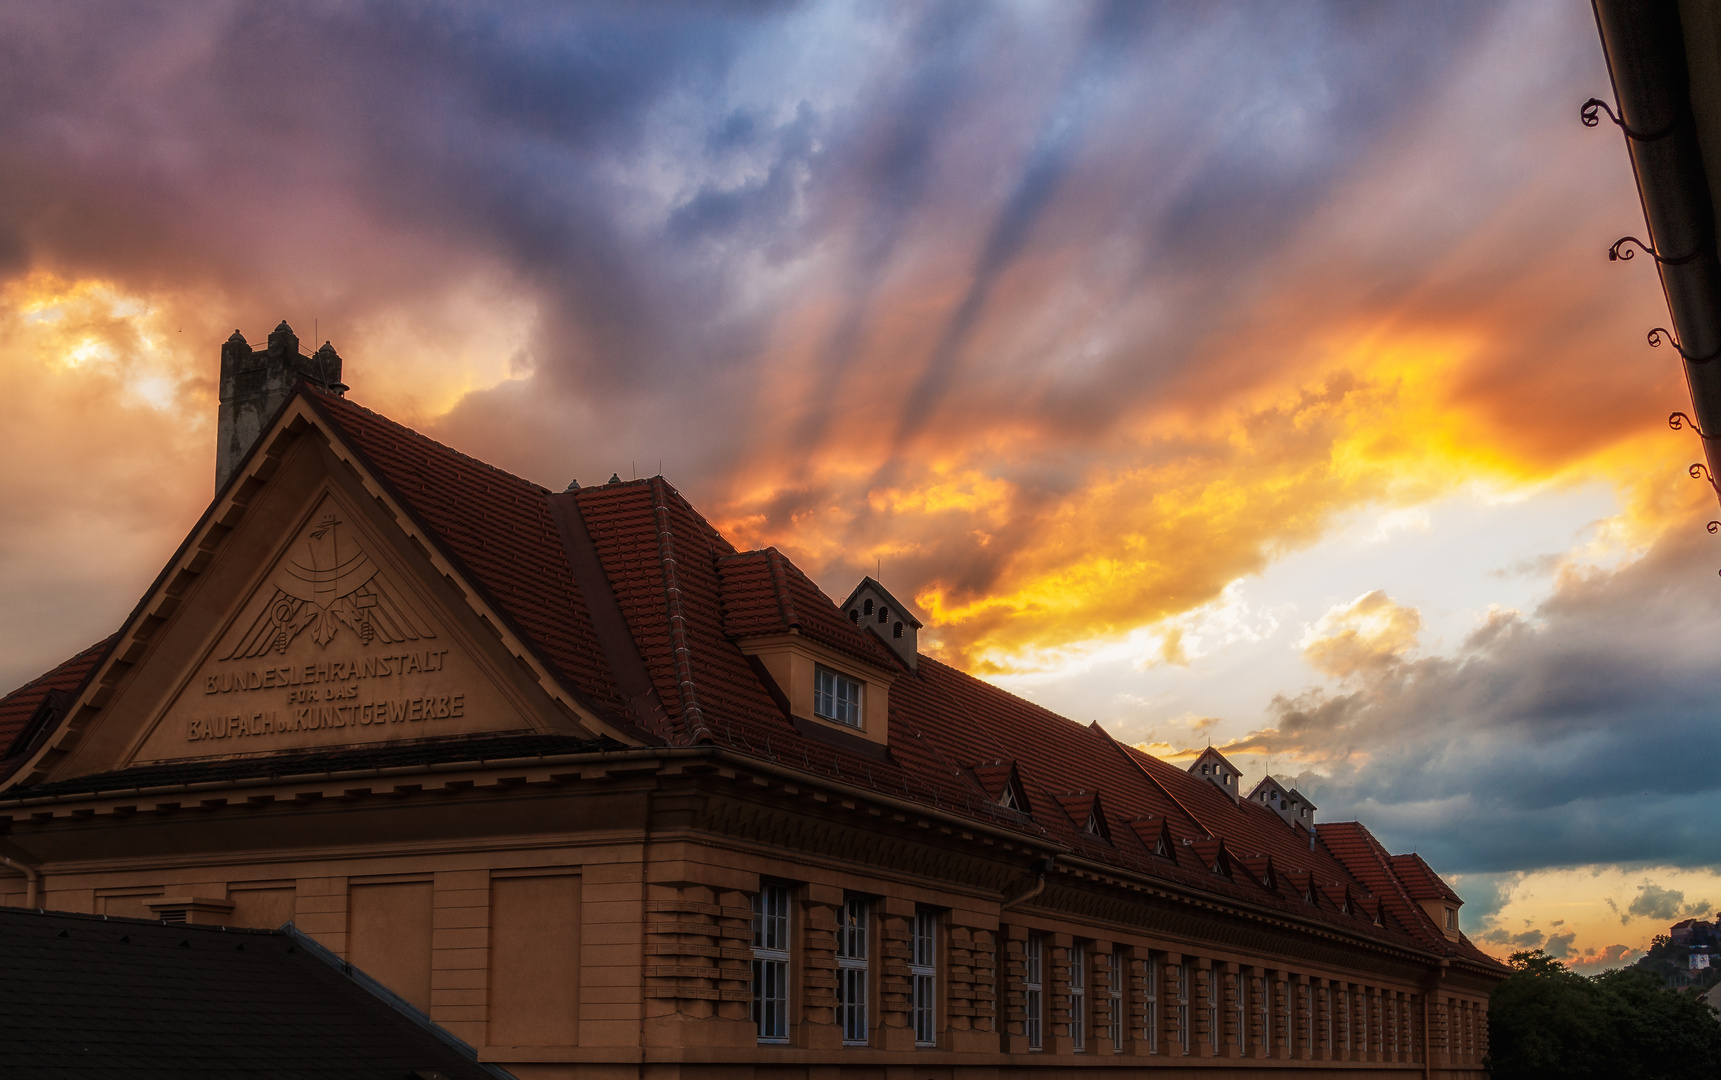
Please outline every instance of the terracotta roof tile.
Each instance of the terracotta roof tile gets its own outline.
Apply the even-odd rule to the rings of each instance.
[[[894,655],[869,634],[857,628],[803,572],[773,547],[719,558],[717,562],[722,596],[722,612],[725,634],[738,638],[796,631],[817,642],[875,665],[898,667]]]
[[[0,759],[12,756],[13,752],[22,749],[18,739],[46,698],[52,693],[71,694],[76,692],[114,641],[114,634],[81,651],[54,668],[0,698]]]
[[[345,399],[306,388],[305,395],[342,434],[376,474],[437,540],[442,550],[539,651],[540,658],[559,673],[568,688],[613,717],[628,716],[571,570],[547,500],[548,490],[469,457]]]

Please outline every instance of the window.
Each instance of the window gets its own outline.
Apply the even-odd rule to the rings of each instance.
[[[881,625],[889,620],[889,608],[886,606],[881,606],[878,610],[878,621]]]
[[[789,888],[780,884],[766,884],[753,898],[752,990],[753,1016],[759,1042],[786,1042],[788,1037],[789,935]]]
[[[904,626],[901,621],[897,621],[893,624],[892,633],[893,638],[898,639],[902,639],[904,632]]]
[[[1216,1056],[1222,1043],[1222,1037],[1220,1018],[1219,987],[1216,973],[1209,969],[1206,981],[1206,1000],[1205,1007],[1210,1046]]]
[[[1320,989],[1320,1006],[1322,1029],[1321,1049],[1331,1051],[1334,1047],[1333,1035],[1334,1025],[1332,1010],[1331,992],[1329,987],[1323,985]]]
[[[851,622],[858,623],[860,617],[860,613],[858,609],[852,609],[848,612]]]
[[[1115,1053],[1122,1053],[1124,1049],[1124,974],[1127,961],[1124,953],[1120,948],[1111,953],[1108,976],[1109,1036]]]
[[[1190,1052],[1190,1018],[1188,965],[1184,963],[1175,966],[1176,990],[1175,1006],[1176,1010],[1176,1027],[1178,1039],[1182,1053],[1186,1055]]]
[[[1267,997],[1268,980],[1258,977],[1251,979],[1256,1026],[1254,1034],[1254,1044],[1259,1047],[1271,1048],[1272,1043],[1272,1021],[1271,1002]]]
[[[1030,1050],[1041,1050],[1043,1041],[1043,939],[1035,934],[1027,939],[1024,970],[1024,1016],[1025,1032]]]
[[[1299,982],[1297,986],[1297,1007],[1302,1017],[1300,1047],[1306,1054],[1312,1054],[1314,1047],[1314,1017],[1312,1008],[1311,987],[1305,982]]]
[[[861,684],[857,681],[822,667],[816,667],[815,672],[815,692],[814,709],[815,715],[854,727],[861,727]]]
[[[1145,964],[1146,981],[1144,999],[1144,1039],[1148,1053],[1158,1053],[1158,1037],[1160,1024],[1158,1011],[1159,981],[1160,976],[1157,958],[1150,955]]]
[[[1079,942],[1068,950],[1069,1033],[1074,1051],[1080,1052],[1085,1049],[1086,991],[1085,949]]]
[[[1276,1007],[1278,1015],[1277,1032],[1277,1043],[1272,1039],[1267,1040],[1269,1047],[1284,1045],[1287,1049],[1291,1046],[1293,1029],[1291,1011],[1292,1005],[1288,987],[1284,980],[1274,980],[1272,984],[1274,997],[1269,1007]]]
[[[1452,908],[1445,908],[1445,921],[1446,929],[1453,930],[1457,928],[1456,917],[1456,911]]]
[[[1013,784],[1006,783],[999,801],[999,805],[1005,808],[1013,810],[1020,810],[1015,793]]]
[[[938,917],[935,912],[923,909],[917,911],[914,919],[910,971],[912,979],[912,1016],[917,1046],[936,1046],[936,1028]]]
[[[864,601],[863,609],[865,614],[869,616],[874,612],[874,602],[870,597]]]
[[[868,1039],[868,956],[869,905],[865,899],[848,898],[840,911],[837,940],[838,1016],[845,1044],[864,1045]]]
[[[1226,976],[1226,988],[1232,1004],[1234,1032],[1228,1033],[1226,1041],[1228,1045],[1247,1046],[1247,1021],[1245,1013],[1246,999],[1244,987],[1238,975],[1229,972]]]

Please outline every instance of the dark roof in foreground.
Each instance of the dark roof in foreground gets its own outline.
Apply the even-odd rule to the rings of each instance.
[[[1449,957],[1496,971],[1501,966],[1466,939],[1450,942],[1412,897],[1446,889],[1426,866],[1393,862],[1361,825],[1321,823],[1315,836],[1263,805],[1233,798],[1206,780],[1119,742],[1098,726],[1077,723],[923,655],[912,671],[868,630],[860,629],[779,550],[740,552],[661,476],[557,493],[473,459],[346,399],[301,386],[300,394],[557,679],[601,716],[652,745],[711,746],[1017,831],[1028,842],[1187,889],[1265,909],[1386,945]],[[753,667],[735,639],[791,632],[895,674],[889,694],[889,751],[881,756],[802,730]],[[413,762],[218,762],[156,767],[3,792],[0,799],[66,796],[150,785],[245,779]],[[636,714],[615,663],[627,657],[660,709]],[[555,523],[557,505],[573,510],[589,535],[590,552],[571,551]],[[106,642],[32,684],[80,684]],[[468,744],[443,757],[421,749],[341,753],[419,756],[419,763],[474,759]],[[998,804],[999,776],[1013,776],[1020,812]],[[18,711],[47,692],[27,687],[10,696]],[[517,756],[588,751],[571,746],[515,749]],[[614,611],[614,619],[593,617],[599,607]],[[1084,829],[1092,814],[1100,832]]]
[[[0,908],[0,1071],[11,1080],[124,1077],[128,1080],[227,1080],[238,1075],[263,1080],[371,1080],[440,1074],[450,1080],[493,1080],[506,1074],[471,1061],[424,1022],[416,1021],[322,959],[286,932],[170,925],[152,921]]]

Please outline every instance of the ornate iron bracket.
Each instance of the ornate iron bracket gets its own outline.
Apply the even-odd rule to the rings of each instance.
[[[1721,356],[1721,347],[1707,356],[1697,357],[1687,353],[1672,332],[1662,327],[1655,327],[1648,333],[1647,340],[1651,347],[1659,347],[1664,339],[1674,347],[1687,362],[1695,364],[1700,364],[1712,361]]]
[[[1680,411],[1675,411],[1668,416],[1668,424],[1672,430],[1681,430],[1684,426],[1688,426],[1702,438],[1707,439],[1712,437],[1700,428],[1696,421],[1686,414]]]
[[[1701,463],[1694,463],[1688,467],[1688,474],[1691,478],[1704,480],[1709,483],[1712,487],[1716,486],[1715,480],[1709,473],[1705,464]]]
[[[1605,112],[1610,120],[1625,133],[1627,137],[1640,142],[1654,141],[1667,137],[1685,116],[1683,108],[1663,129],[1645,133],[1636,131],[1629,126],[1617,115],[1607,103],[1597,98],[1590,98],[1580,107],[1580,121],[1587,127],[1597,127],[1600,121],[1599,112]]]
[[[1629,243],[1635,245],[1662,265],[1683,265],[1696,260],[1702,253],[1701,247],[1684,256],[1674,257],[1665,257],[1648,244],[1634,236],[1626,236],[1616,241],[1608,250],[1609,261],[1631,261],[1635,256],[1635,252],[1623,246]]]
[[[1711,535],[1721,531],[1721,521],[1712,520],[1707,523],[1706,528]]]

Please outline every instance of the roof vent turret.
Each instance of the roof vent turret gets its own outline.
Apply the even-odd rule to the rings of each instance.
[[[910,611],[875,579],[867,575],[841,606],[851,621],[870,631],[897,656],[911,670],[917,670],[918,652],[918,630],[924,626]]]

